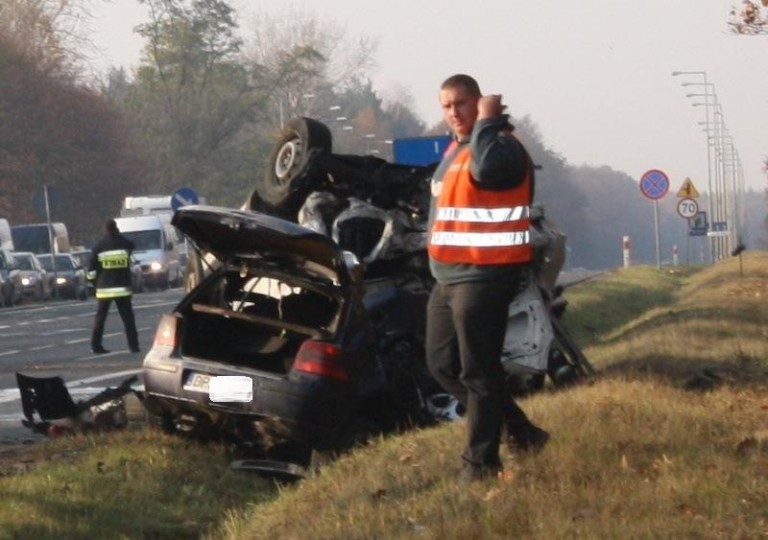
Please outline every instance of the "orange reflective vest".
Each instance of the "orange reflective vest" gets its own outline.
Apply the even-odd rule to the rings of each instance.
[[[429,237],[428,249],[430,257],[442,263],[464,263],[480,265],[529,263],[533,258],[529,229],[529,207],[532,195],[532,176],[529,168],[522,183],[514,188],[502,190],[488,190],[477,187],[471,179],[470,166],[471,157],[469,145],[465,145],[454,158],[442,178],[442,187],[435,204],[433,222]],[[447,148],[446,155],[455,150],[455,141]]]

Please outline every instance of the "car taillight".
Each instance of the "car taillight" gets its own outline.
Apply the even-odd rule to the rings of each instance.
[[[177,344],[176,340],[177,318],[172,315],[163,315],[160,320],[156,333],[154,341],[155,345],[175,348]]]
[[[341,348],[335,345],[325,342],[309,340],[302,344],[296,356],[293,366],[293,370],[331,377],[344,381],[349,381],[349,375],[341,362],[343,356],[343,352]]]

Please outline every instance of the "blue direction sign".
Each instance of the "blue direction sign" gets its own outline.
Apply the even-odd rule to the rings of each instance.
[[[665,196],[669,190],[670,183],[666,174],[662,171],[656,169],[652,169],[645,172],[640,179],[640,188],[642,193],[648,198],[655,200],[659,199]]]
[[[192,189],[188,187],[183,187],[176,190],[171,197],[171,206],[174,211],[178,210],[180,207],[188,205],[194,205],[199,203],[199,198],[196,192]]]
[[[689,236],[706,236],[708,231],[707,213],[702,211],[696,213],[693,217],[689,219]]]

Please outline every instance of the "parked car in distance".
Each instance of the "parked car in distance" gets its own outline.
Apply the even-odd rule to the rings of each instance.
[[[33,252],[15,252],[13,255],[17,262],[21,278],[23,294],[25,299],[30,299],[36,302],[43,302],[49,300],[52,294],[51,283],[48,273],[37,258]]]
[[[41,254],[38,257],[42,265],[50,275],[54,276],[55,282],[53,289],[58,298],[66,298],[86,300],[88,296],[87,282],[86,277],[86,271],[77,259],[69,253],[55,254]]]
[[[2,294],[0,296],[0,304],[6,307],[16,305],[21,303],[23,299],[23,291],[20,272],[18,268],[18,264],[11,251],[4,249],[0,249],[0,286]]]
[[[95,288],[93,280],[87,280],[87,275],[89,267],[92,251],[88,249],[75,249],[70,252],[74,258],[78,261],[83,268],[86,274],[86,279],[87,295],[92,297],[95,296]]]

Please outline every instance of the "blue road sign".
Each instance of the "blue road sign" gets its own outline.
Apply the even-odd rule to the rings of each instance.
[[[706,236],[708,231],[707,212],[700,211],[694,216],[688,220],[689,224],[689,236]]]
[[[670,183],[666,174],[662,171],[656,169],[652,169],[645,172],[640,179],[640,187],[642,194],[651,199],[656,200],[665,196],[669,190]]]
[[[437,136],[431,136],[404,138],[394,139],[393,146],[394,163],[401,164],[419,166],[426,166],[431,165],[440,161],[451,140],[450,136],[441,135]]]
[[[199,203],[199,198],[196,192],[192,189],[188,187],[183,187],[176,190],[171,197],[171,206],[174,211],[178,210],[180,207],[188,205],[194,205]]]

